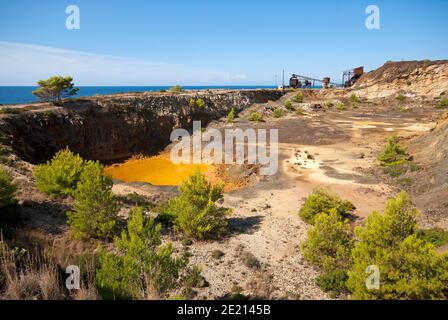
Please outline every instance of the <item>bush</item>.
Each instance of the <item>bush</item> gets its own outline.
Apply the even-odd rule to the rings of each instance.
[[[285,108],[290,111],[294,111],[294,108],[291,102],[292,101],[287,101],[285,104]]]
[[[346,106],[342,103],[337,103],[336,105],[336,109],[339,111],[341,111],[346,110]]]
[[[299,216],[306,222],[310,224],[314,224],[314,220],[317,215],[321,213],[329,213],[331,209],[335,209],[340,219],[342,219],[352,212],[355,208],[351,202],[343,200],[339,197],[337,195],[333,195],[321,189],[315,189],[311,195],[309,195],[300,211],[299,212]]]
[[[254,111],[252,112],[251,113],[249,117],[249,121],[258,122],[262,122],[263,120],[263,115],[261,113]]]
[[[401,94],[397,96],[396,99],[398,101],[401,103],[405,101],[406,100],[406,96],[405,96]]]
[[[325,105],[327,108],[331,108],[334,107],[334,103],[331,101],[327,101],[326,103],[325,101]]]
[[[85,163],[74,197],[75,197],[74,212],[67,212],[68,221],[73,233],[76,238],[95,238],[108,239],[112,237],[116,229],[118,218],[118,207],[116,199],[112,191],[113,182],[111,178],[103,175],[103,166],[97,162],[90,162]]]
[[[383,150],[378,157],[381,166],[395,166],[403,164],[409,161],[410,158],[405,148],[401,147],[398,142],[399,142],[398,136],[390,136],[388,139],[386,144]]]
[[[223,197],[221,185],[212,185],[208,182],[203,174],[199,170],[184,181],[179,188],[181,195],[170,200],[167,205],[162,211],[162,215],[171,219],[176,228],[183,232],[187,236],[199,239],[219,235],[226,229],[227,225],[226,216],[229,211],[224,208],[219,208],[214,204]]]
[[[350,266],[350,251],[353,245],[353,235],[348,221],[341,221],[341,218],[337,210],[334,208],[327,213],[320,213],[315,218],[315,224],[308,232],[307,239],[302,245],[302,249],[304,257],[307,261],[322,268],[327,272],[335,270],[347,270]]]
[[[183,92],[183,90],[182,86],[178,85],[176,85],[172,87],[169,90],[170,92],[175,93],[179,93]]]
[[[436,108],[441,109],[448,108],[448,98],[442,98],[438,103],[436,107]]]
[[[36,180],[37,187],[40,191],[52,196],[61,196],[74,195],[84,164],[83,159],[78,155],[73,154],[67,147],[66,149],[59,151],[50,161],[45,164],[37,165],[34,170],[34,176]]]
[[[293,99],[294,102],[298,103],[302,103],[303,101],[303,94],[300,90]]]
[[[448,258],[436,253],[433,245],[417,238],[417,218],[419,213],[410,203],[406,194],[402,192],[394,199],[388,201],[383,215],[373,212],[367,219],[365,226],[356,228],[355,232],[359,241],[352,250],[353,268],[348,272],[349,278],[347,284],[355,299],[410,299],[414,300],[421,299],[441,299],[445,298],[446,283],[448,279]],[[380,285],[378,290],[368,289],[366,285],[367,276],[366,269],[372,265],[378,266],[380,273]]]
[[[282,110],[278,107],[273,110],[273,114],[272,114],[274,118],[279,118],[283,116]]]
[[[330,292],[336,295],[347,293],[347,287],[346,283],[348,278],[347,271],[343,270],[335,270],[326,272],[318,276],[316,280],[316,284],[325,292]]]
[[[351,98],[349,98],[351,103],[354,105],[355,105],[361,102],[361,101],[358,96],[354,93],[349,97]]]
[[[233,123],[236,117],[236,112],[235,108],[232,108],[228,114],[227,113],[226,119],[228,123]]]
[[[10,176],[4,168],[0,167],[0,213],[4,208],[9,206],[15,204],[14,195],[16,188],[11,181],[11,177]]]
[[[100,256],[100,267],[96,275],[95,282],[103,298],[108,299],[143,299],[166,298],[171,290],[181,287],[187,282],[191,285],[195,282],[191,279],[197,279],[197,269],[191,270],[187,267],[188,257],[187,252],[179,257],[173,257],[174,249],[171,243],[161,244],[161,226],[155,224],[153,219],[145,220],[141,207],[132,211],[127,224],[127,232],[123,231],[120,237],[116,237],[114,241],[117,252],[113,253],[103,252]],[[192,274],[196,276],[191,278]]]
[[[440,247],[448,243],[448,232],[443,229],[439,228],[433,228],[431,229],[425,229],[419,230],[417,234],[419,239],[421,239],[432,244],[436,247]]]

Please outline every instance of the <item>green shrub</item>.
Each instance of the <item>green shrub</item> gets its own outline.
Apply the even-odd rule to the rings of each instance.
[[[331,270],[333,271],[326,272],[320,275],[316,279],[316,284],[325,292],[330,292],[336,295],[347,293],[347,287],[346,283],[348,279],[347,271],[343,270]]]
[[[76,155],[67,148],[55,154],[51,161],[49,161],[45,164],[37,165],[34,170],[34,176],[36,180],[37,187],[40,191],[52,196],[62,196],[73,195],[76,189],[84,164],[83,159],[78,155]]]
[[[263,115],[261,113],[254,111],[252,111],[249,117],[249,121],[258,122],[262,122],[263,120]]]
[[[273,114],[272,114],[274,118],[279,118],[283,116],[282,110],[278,107],[273,110]]]
[[[18,108],[14,108],[6,107],[8,108],[4,108],[0,109],[0,114],[11,114],[11,115],[15,114],[19,114],[24,110],[22,110]]]
[[[179,93],[183,92],[183,90],[182,86],[178,85],[176,85],[172,87],[168,90],[171,92],[175,93]]]
[[[436,108],[441,109],[448,108],[448,98],[444,98],[440,99],[440,100],[436,106]]]
[[[336,105],[336,109],[339,111],[341,111],[346,110],[346,106],[342,103],[337,103]]]
[[[16,188],[12,182],[10,176],[7,172],[3,167],[0,167],[0,212],[4,208],[9,206],[15,203],[14,199],[14,195],[16,190]]]
[[[327,101],[326,103],[325,101],[325,105],[327,108],[331,108],[334,107],[334,103],[331,101]]]
[[[114,234],[117,226],[118,216],[118,208],[117,201],[112,191],[113,182],[111,178],[103,175],[103,166],[97,162],[88,161],[85,165],[81,174],[77,189],[74,195],[75,198],[74,211],[67,213],[68,219],[68,223],[73,233],[76,238],[93,238],[110,239]]]
[[[95,283],[104,299],[143,299],[166,298],[171,290],[182,287],[186,281],[194,284],[199,269],[191,270],[187,267],[188,261],[187,252],[178,257],[174,257],[174,249],[171,243],[161,244],[161,226],[155,224],[153,219],[145,220],[141,207],[132,211],[127,224],[127,232],[123,231],[120,237],[115,238],[114,243],[117,251],[113,253],[103,252],[100,256],[100,267],[96,274]]]
[[[294,102],[298,103],[302,103],[303,101],[303,94],[300,90],[293,99]]]
[[[285,102],[285,108],[290,111],[294,111],[294,108],[291,102],[292,101],[289,101]]]
[[[351,202],[343,200],[336,195],[331,194],[321,189],[315,189],[311,195],[309,195],[300,211],[299,212],[299,216],[306,222],[310,224],[314,224],[314,220],[317,215],[321,213],[329,213],[332,209],[336,209],[337,214],[341,219],[345,217],[352,212],[355,208]]]
[[[410,158],[405,148],[401,147],[399,144],[399,140],[397,136],[390,136],[387,141],[386,145],[381,153],[378,157],[381,166],[395,166],[403,164],[409,161]]]
[[[350,266],[350,251],[353,245],[353,235],[348,221],[341,221],[341,217],[336,208],[332,208],[328,213],[321,213],[316,216],[314,221],[314,225],[308,232],[307,239],[302,245],[302,250],[304,258],[309,262],[324,269],[327,272],[338,269],[347,270]]]
[[[224,232],[227,226],[226,215],[230,212],[226,209],[217,207],[215,203],[222,198],[223,194],[221,185],[212,185],[208,182],[203,174],[199,170],[180,185],[180,196],[171,199],[163,210],[162,214],[171,219],[176,228],[183,232],[187,236],[199,239],[213,236],[217,236]]]
[[[436,247],[440,247],[448,243],[448,232],[443,229],[439,228],[434,228],[430,229],[423,229],[419,230],[417,234],[419,238],[434,245]]]
[[[361,102],[361,101],[358,96],[354,93],[350,96],[349,100],[350,99],[351,104],[355,105]]]
[[[444,299],[446,291],[446,283],[448,279],[448,259],[444,256],[436,253],[433,245],[417,237],[417,220],[419,213],[410,203],[406,193],[402,192],[394,199],[388,200],[383,216],[375,211],[368,217],[364,227],[356,227],[355,232],[359,241],[352,250],[353,268],[348,272],[349,278],[346,284],[355,299],[391,299],[396,300],[409,299],[413,300],[428,299]],[[367,275],[366,268],[373,265],[378,266],[380,274],[380,285],[378,289],[368,289],[366,285]]]
[[[397,96],[396,99],[398,101],[401,103],[405,101],[406,100],[406,96],[405,96],[401,94]]]
[[[199,98],[196,102],[196,104],[199,109],[203,109],[205,107],[205,103],[203,99],[200,98],[200,100]]]
[[[205,102],[204,100],[200,98],[196,100],[192,98],[189,101],[189,106],[192,107],[197,107],[197,108],[202,110],[205,106]]]
[[[233,123],[236,117],[236,112],[235,108],[232,108],[228,114],[227,113],[226,119],[228,123]]]

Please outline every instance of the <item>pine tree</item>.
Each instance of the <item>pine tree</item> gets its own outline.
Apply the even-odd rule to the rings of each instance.
[[[112,237],[116,229],[118,217],[118,207],[116,199],[112,191],[113,182],[111,178],[103,175],[103,167],[100,163],[89,161],[84,165],[75,194],[75,200],[74,211],[67,213],[68,217],[68,222],[76,238],[85,238],[89,237],[106,239]]]

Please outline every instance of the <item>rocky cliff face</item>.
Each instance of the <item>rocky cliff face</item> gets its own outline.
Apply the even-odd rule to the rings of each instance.
[[[353,88],[359,96],[363,96],[369,98],[375,98],[396,95],[400,93],[414,95],[434,97],[438,96],[444,92],[448,92],[448,60],[442,60],[438,61],[414,61],[388,62],[381,67],[362,76]]]
[[[173,94],[148,93],[101,96],[67,101],[60,107],[39,109],[30,111],[26,108],[18,114],[4,116],[0,121],[0,135],[3,144],[11,146],[15,153],[25,160],[34,163],[40,163],[49,159],[59,150],[67,146],[73,151],[80,154],[85,158],[103,161],[111,161],[126,158],[139,153],[148,154],[159,151],[169,143],[170,134],[174,128],[191,128],[192,120],[201,120],[204,127],[209,121],[223,117],[233,108],[239,111],[254,103],[262,103],[280,98],[284,93],[277,90],[243,90],[239,91],[208,91]],[[205,103],[203,108],[190,104],[191,98],[195,101],[202,99]]]

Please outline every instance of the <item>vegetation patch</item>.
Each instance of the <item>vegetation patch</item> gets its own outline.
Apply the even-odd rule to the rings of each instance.
[[[430,229],[420,229],[417,234],[419,239],[421,239],[432,244],[436,247],[440,247],[448,243],[448,231],[445,230],[441,228],[434,228]]]
[[[127,231],[123,231],[120,237],[115,237],[114,244],[117,251],[113,253],[103,252],[100,257],[100,264],[95,281],[103,299],[154,299],[167,298],[171,290],[193,286],[197,284],[201,269],[188,267],[188,256],[186,252],[180,256],[174,256],[174,249],[171,243],[161,244],[161,227],[151,219],[145,219],[141,208],[137,208],[132,211],[127,224]]]
[[[279,118],[283,116],[283,114],[282,110],[278,107],[276,107],[273,111],[272,116],[275,118]]]
[[[299,216],[306,222],[310,224],[314,224],[316,216],[322,213],[329,214],[332,209],[335,209],[337,214],[340,219],[343,219],[349,215],[355,208],[353,204],[349,201],[343,200],[338,196],[330,193],[322,189],[315,189],[312,194],[308,196],[303,206],[299,212]]]
[[[294,111],[295,109],[292,103],[290,102],[292,101],[287,101],[285,104],[285,108],[289,111]]]
[[[263,116],[260,112],[254,111],[252,111],[249,116],[248,120],[254,122],[262,122],[263,120]]]
[[[236,117],[236,112],[235,108],[232,108],[229,112],[226,117],[226,121],[229,123],[233,123]]]
[[[85,164],[84,160],[79,155],[75,154],[67,148],[56,153],[52,160],[47,162],[46,164],[37,165],[34,170],[34,177],[36,180],[37,188],[42,192],[54,197],[71,195],[72,197],[75,191]]]
[[[342,111],[347,109],[345,105],[346,104],[341,103],[337,103],[336,105],[336,109],[339,111]]]
[[[439,109],[443,109],[448,108],[448,98],[443,98],[437,103],[436,108]]]
[[[68,219],[68,223],[75,237],[81,239],[89,238],[112,239],[116,231],[118,219],[118,205],[117,200],[112,191],[113,182],[111,178],[103,175],[103,166],[97,162],[90,161],[85,164],[78,183],[76,191],[74,194],[75,202],[73,211],[67,213]]]
[[[303,96],[303,94],[300,90],[295,96],[293,99],[294,102],[298,103],[302,103],[304,99]]]
[[[222,199],[223,191],[222,185],[213,185],[208,182],[205,177],[200,171],[196,172],[179,186],[180,196],[171,199],[166,207],[162,209],[162,213],[163,219],[173,224],[180,231],[189,237],[200,239],[218,236],[222,234],[227,228],[227,222],[226,218],[231,210],[215,205],[218,200]]]
[[[378,160],[381,166],[385,167],[392,166],[397,166],[406,163],[411,159],[406,149],[399,144],[399,138],[396,136],[390,136],[388,139],[386,144],[382,151],[378,157]]]

